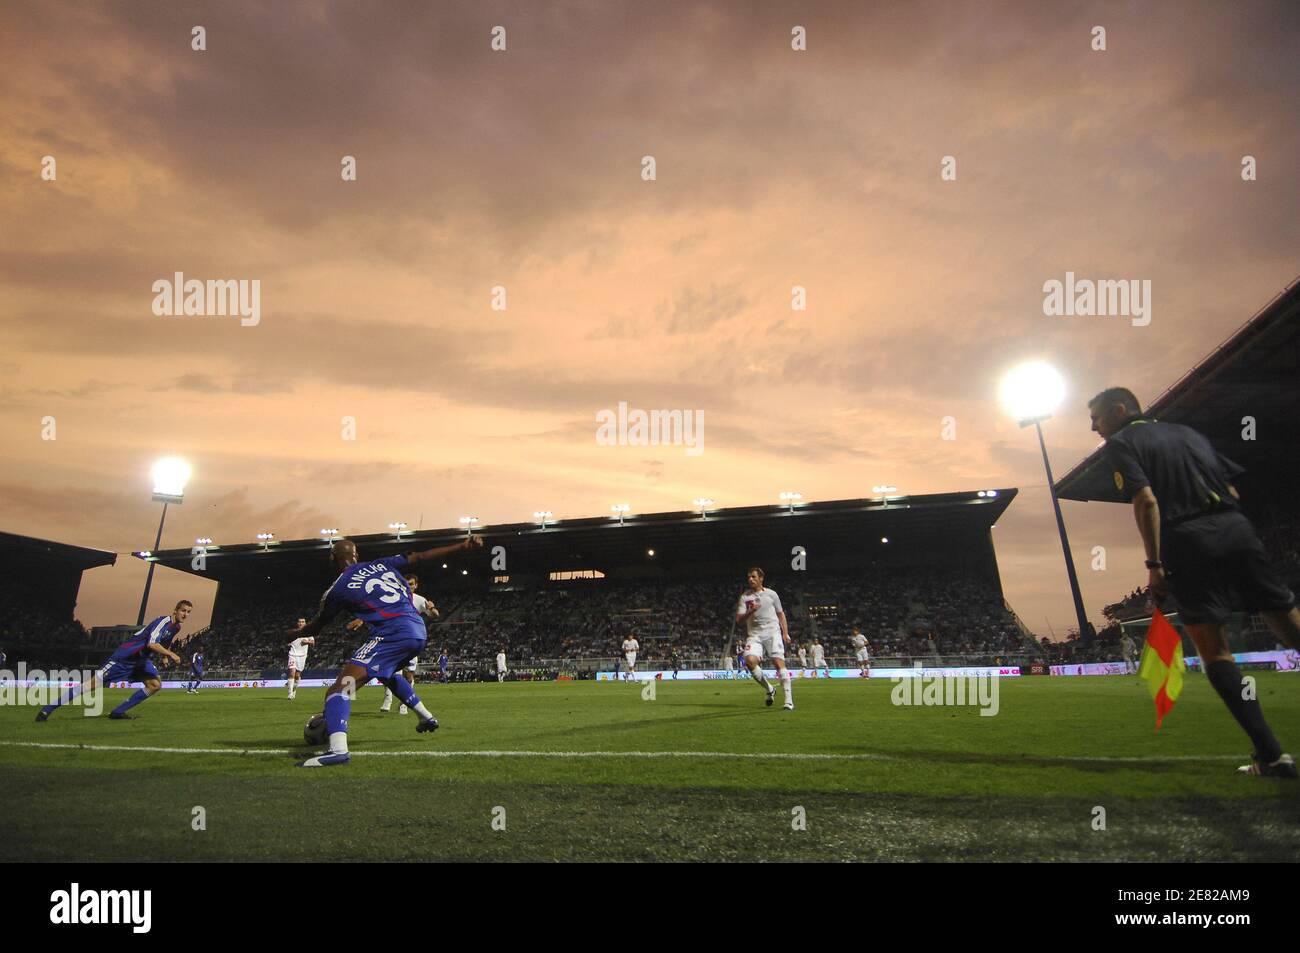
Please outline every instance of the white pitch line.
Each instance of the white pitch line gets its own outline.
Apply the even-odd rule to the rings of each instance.
[[[689,759],[732,760],[845,761],[906,761],[915,759],[885,754],[869,753],[849,754],[815,753],[683,751],[612,751],[438,750],[376,751],[363,750],[350,752],[357,757],[493,758],[614,759]],[[300,749],[177,748],[167,747],[0,741],[0,746],[45,749],[178,754],[249,755],[292,755],[305,753]],[[1025,756],[1027,764],[1040,759],[1079,763],[1133,763],[1138,764],[1238,760],[1242,756],[1226,755],[1192,755],[1182,756],[1120,757],[1092,756]],[[962,753],[951,753],[959,759]]]

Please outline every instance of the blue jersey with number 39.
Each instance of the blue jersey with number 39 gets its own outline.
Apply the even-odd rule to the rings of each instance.
[[[353,565],[345,570],[325,593],[321,606],[329,619],[341,611],[347,610],[366,623],[374,635],[386,638],[416,637],[423,639],[428,636],[424,621],[415,608],[403,575],[410,564],[404,555],[395,555]]]

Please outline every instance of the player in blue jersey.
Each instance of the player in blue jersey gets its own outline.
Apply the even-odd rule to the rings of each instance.
[[[158,692],[162,688],[161,678],[152,658],[157,655],[179,664],[182,659],[169,647],[178,634],[183,623],[194,606],[189,600],[183,600],[177,603],[171,615],[158,617],[136,633],[116,650],[102,667],[93,674],[86,684],[71,689],[55,703],[42,707],[35,721],[44,722],[54,710],[66,704],[83,692],[93,690],[96,684],[107,685],[117,681],[143,682],[144,687],[138,690],[127,700],[112,710],[109,717],[114,720],[130,719],[126,712]]]
[[[419,563],[483,546],[481,536],[468,536],[459,543],[360,563],[355,543],[347,538],[334,542],[331,558],[340,575],[324,594],[315,617],[294,635],[313,638],[340,612],[347,610],[368,625],[371,638],[354,653],[327,692],[323,711],[331,750],[302,762],[301,767],[320,767],[349,763],[347,734],[351,700],[357,689],[373,678],[380,680],[405,705],[418,714],[417,732],[435,731],[439,725],[400,672],[426,645],[427,631],[403,577]]]
[[[197,694],[202,681],[203,670],[204,666],[204,657],[202,651],[200,650],[193,653],[191,660],[191,673],[193,677],[187,686],[187,693],[193,694]]]
[[[448,684],[448,675],[449,657],[447,647],[443,646],[438,662],[440,674],[439,681],[443,684]]]

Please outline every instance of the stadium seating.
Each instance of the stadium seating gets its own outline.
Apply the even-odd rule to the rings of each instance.
[[[438,598],[441,620],[431,624],[424,664],[433,663],[445,645],[456,669],[477,672],[492,668],[498,648],[505,649],[512,672],[549,671],[583,660],[616,658],[623,638],[634,633],[641,646],[639,668],[666,668],[672,647],[688,665],[714,667],[732,653],[730,647],[741,634],[732,623],[741,586],[733,579],[664,583],[577,581],[527,590],[479,591]],[[900,570],[871,576],[787,574],[767,580],[782,596],[794,641],[805,643],[818,636],[830,657],[848,657],[850,627],[859,625],[871,641],[876,658],[891,656],[910,661],[971,655],[1041,657],[1041,647],[1018,626],[992,582],[950,571]],[[313,608],[299,600],[281,603],[223,604],[222,618],[201,635],[210,669],[280,671],[295,619]],[[309,659],[309,668],[337,670],[363,638],[343,630],[342,618],[323,630]]]

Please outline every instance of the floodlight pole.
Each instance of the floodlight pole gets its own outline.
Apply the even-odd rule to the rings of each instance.
[[[169,501],[164,500],[164,505],[159,525],[154,548],[151,552],[145,587],[137,618],[137,626],[144,626],[147,606],[155,565],[152,555],[158,552]]]
[[[1043,416],[1020,421],[1020,426],[1024,427],[1032,423],[1036,429],[1047,477],[1047,483],[1054,510],[1076,614],[1079,637],[1083,638],[1090,631],[1088,623],[1061,509],[1054,485],[1054,480],[1041,428],[1041,421],[1051,418],[1049,414]]]

